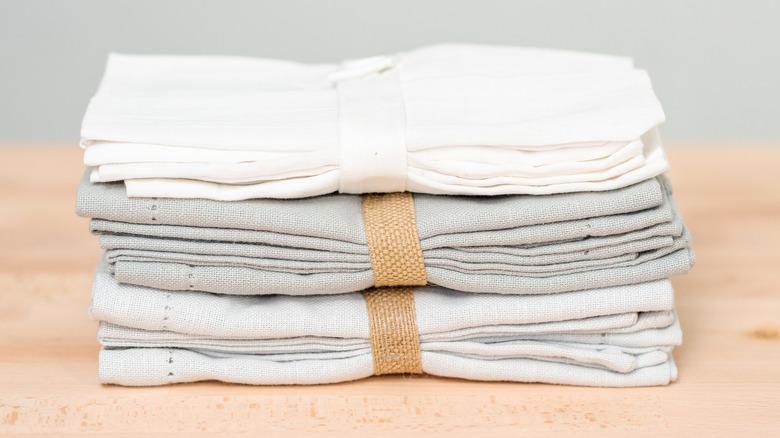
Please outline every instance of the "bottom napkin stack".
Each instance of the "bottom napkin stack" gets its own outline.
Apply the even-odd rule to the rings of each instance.
[[[100,321],[99,339],[103,346],[100,356],[100,380],[104,383],[139,386],[210,380],[250,384],[310,384],[342,382],[374,375],[369,324],[364,293],[352,293],[324,296],[250,296],[222,295],[203,292],[173,292],[116,282],[104,261],[100,263],[95,278],[91,316]],[[414,288],[414,303],[419,333],[423,372],[433,375],[468,379],[551,383],[594,386],[642,386],[667,384],[676,379],[676,369],[670,350],[681,342],[681,331],[675,315],[673,291],[668,279],[636,284],[555,294],[527,295],[475,294],[428,286]]]

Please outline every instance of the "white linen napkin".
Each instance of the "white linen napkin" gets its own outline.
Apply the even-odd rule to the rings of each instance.
[[[539,49],[469,45],[438,45],[399,54],[333,64],[310,65],[276,60],[229,57],[196,57],[111,55],[100,88],[88,107],[81,130],[86,164],[95,167],[91,180],[98,182],[125,180],[130,197],[207,198],[221,200],[306,197],[338,191],[345,193],[400,191],[461,195],[542,194],[616,189],[661,174],[669,168],[655,128],[665,117],[645,72],[634,68],[629,58]]]

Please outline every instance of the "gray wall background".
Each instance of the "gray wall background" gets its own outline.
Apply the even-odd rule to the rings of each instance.
[[[514,1],[508,0],[354,0],[312,1],[294,0],[258,1],[147,0],[125,1],[88,0],[50,1],[0,0],[0,142],[65,142],[77,140],[81,118],[88,101],[96,89],[109,51],[133,53],[245,55],[321,62],[390,53],[439,42],[468,42],[560,48],[632,56],[638,66],[649,71],[668,117],[662,131],[667,141],[780,141],[780,2],[771,0],[657,0],[653,1],[605,0]]]

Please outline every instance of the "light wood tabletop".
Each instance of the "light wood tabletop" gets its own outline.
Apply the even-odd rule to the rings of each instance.
[[[526,384],[473,382],[432,377],[376,377],[350,383],[316,386],[257,387],[204,382],[146,389],[98,385],[96,323],[87,318],[93,268],[99,256],[98,240],[87,232],[87,220],[74,215],[75,190],[82,173],[81,152],[75,145],[63,147],[27,146],[0,146],[0,435],[19,433],[68,435],[83,432],[133,436],[143,432],[166,436],[213,432],[295,436],[309,431],[321,436],[367,435],[409,436],[429,432],[447,432],[456,436],[502,435],[547,436],[565,435],[573,431],[623,436],[634,434],[780,436],[780,147],[740,147],[668,146],[676,199],[692,234],[697,263],[690,275],[673,278],[685,344],[673,352],[679,368],[679,381],[666,387],[618,389]]]

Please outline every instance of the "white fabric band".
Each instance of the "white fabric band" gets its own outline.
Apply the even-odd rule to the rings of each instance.
[[[407,154],[405,128],[404,102],[400,85],[398,68],[393,68],[393,58],[385,57],[379,60],[374,58],[346,63],[344,69],[330,76],[337,83],[340,157],[340,193],[398,192],[407,190]]]

